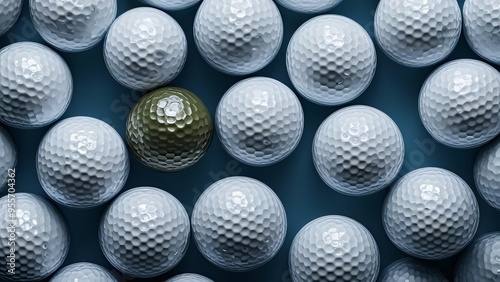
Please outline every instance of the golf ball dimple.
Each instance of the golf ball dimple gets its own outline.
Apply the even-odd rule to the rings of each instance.
[[[44,45],[31,42],[22,42],[9,45],[0,50],[0,121],[10,126],[20,128],[33,128],[45,126],[57,120],[66,110],[71,100],[73,87],[71,72],[64,60],[56,53]]]
[[[12,196],[5,196],[0,199],[0,206],[5,208],[0,209],[0,248],[2,257],[7,258],[10,253],[11,248],[15,248],[15,266],[14,275],[6,270],[0,272],[0,281],[38,281],[47,277],[58,269],[63,263],[68,253],[70,241],[69,232],[64,218],[58,210],[42,197],[36,195],[25,193],[15,193],[15,206],[14,219],[6,207],[12,205]],[[14,225],[15,246],[9,245],[12,229],[5,227]]]
[[[45,135],[40,144],[37,156],[37,166],[38,178],[43,189],[55,201],[70,208],[90,208],[103,204],[112,198],[123,188],[129,173],[129,163],[127,149],[124,142],[116,131],[106,123],[91,117],[72,117],[59,122]]]
[[[478,147],[488,142],[500,133],[500,74],[497,70],[485,63],[479,61],[467,59],[462,59],[450,62],[440,67],[431,74],[424,84],[420,93],[419,102],[419,110],[421,119],[425,127],[432,137],[445,145],[457,148],[469,148]]]
[[[446,170],[438,168],[423,168],[410,172],[397,182],[387,196],[383,208],[383,224],[389,238],[399,249],[408,254],[420,258],[434,260],[447,258],[457,253],[466,247],[475,235],[479,221],[479,208],[475,196],[467,184],[458,176]]]
[[[336,6],[344,0],[276,0],[276,2],[289,9],[297,12],[306,13],[317,13],[324,12]]]
[[[200,197],[195,205],[192,216],[193,235],[198,248],[205,258],[217,266],[228,271],[248,271],[258,268],[273,258],[282,246],[285,238],[287,227],[287,219],[283,205],[275,193],[267,186],[261,182],[251,178],[243,177],[229,177],[216,182],[209,187]]]
[[[294,282],[318,281],[346,282],[359,281],[372,282],[376,281],[380,266],[380,256],[376,242],[368,230],[355,220],[342,216],[331,215],[318,218],[310,222],[300,230],[292,242],[289,257],[290,276]]]
[[[184,273],[186,274],[181,274],[171,278],[164,282],[214,282],[214,281],[204,276],[196,274],[190,273]]]
[[[500,64],[500,0],[466,0],[463,7],[464,26],[465,36],[470,47],[481,57],[495,64]]]
[[[196,45],[200,53],[207,63],[219,71],[232,75],[245,75],[253,73],[267,66],[276,56],[281,46],[283,37],[283,24],[280,12],[272,0],[204,0],[201,5],[195,18],[194,27],[194,37]]]
[[[398,63],[408,67],[421,67],[433,65],[446,58],[453,50],[457,44],[461,33],[462,21],[461,12],[458,4],[456,0],[435,0],[431,1],[413,0],[381,0],[378,5],[375,15],[375,35],[378,43],[387,56]]]
[[[471,245],[462,255],[455,267],[454,282],[468,282],[472,281],[479,282],[491,282],[500,281],[500,232],[491,232],[493,233],[488,233],[482,236],[473,243]]]
[[[160,275],[170,270],[178,264],[186,252],[188,246],[190,233],[189,219],[186,211],[182,205],[174,196],[158,188],[146,187],[139,187],[124,192],[111,204],[102,217],[99,232],[99,241],[104,255],[113,266],[121,272],[133,277],[148,278]]]
[[[10,176],[15,175],[15,169],[17,162],[17,151],[15,145],[8,132],[0,125],[0,192],[4,192],[2,191],[9,188],[9,183],[11,184],[10,186],[15,186],[15,182],[7,180],[14,178]]]
[[[392,119],[382,112],[374,108],[366,106],[350,106],[337,111],[328,117],[319,128],[313,142],[313,158],[315,167],[323,181],[331,188],[341,193],[349,195],[365,195],[374,193],[388,186],[398,174],[402,166],[404,158],[404,146],[402,134]]]
[[[142,7],[127,11],[115,20],[111,26],[104,43],[104,57],[107,68],[116,81],[128,88],[139,90],[146,90],[155,88],[169,83],[177,77],[184,67],[187,56],[187,41],[183,30],[173,18],[162,11],[152,8]]]
[[[140,0],[145,3],[153,6],[160,9],[167,10],[179,10],[187,8],[192,6],[199,2],[201,0]]]
[[[89,49],[95,46],[98,42],[102,40],[109,27],[116,16],[117,10],[117,4],[116,0],[88,0],[84,1],[78,0],[30,0],[30,11],[34,26],[46,42],[58,49],[69,52],[77,52]]]
[[[113,274],[103,267],[92,263],[82,262],[80,263],[75,263],[67,266],[58,271],[51,279],[49,282],[119,282],[113,275]]]
[[[381,282],[446,282],[448,281],[438,267],[432,265],[432,264],[421,261],[411,258],[404,258],[390,264],[384,271],[379,280]]]
[[[304,115],[300,102],[294,93],[286,86],[280,82],[271,78],[257,77],[241,81],[228,90],[219,103],[215,118],[217,131],[221,142],[225,150],[238,160],[249,165],[260,166],[271,165],[284,159],[297,147],[302,135],[304,124]]]
[[[475,164],[474,172],[474,176],[476,187],[482,197],[488,204],[497,209],[500,210],[500,138],[498,138],[480,151]]]
[[[286,57],[287,68],[290,79],[299,93],[307,99],[315,103],[323,105],[339,105],[355,99],[365,91],[373,79],[376,69],[377,57],[374,45],[367,32],[356,22],[343,16],[333,15],[324,15],[313,18],[302,25],[294,34],[289,44]]]
[[[6,34],[15,24],[19,18],[22,10],[23,2],[22,0],[2,0],[0,3],[0,36]]]

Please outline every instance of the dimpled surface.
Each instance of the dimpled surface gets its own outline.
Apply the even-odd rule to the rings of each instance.
[[[448,146],[459,148],[471,148],[480,146],[491,140],[500,133],[500,73],[492,67],[480,61],[463,59],[450,62],[442,66],[432,73],[426,81],[420,93],[419,104],[420,117],[427,131],[438,141]]]
[[[75,263],[65,267],[58,271],[52,278],[49,282],[119,282],[108,270],[101,266],[91,263],[81,262],[83,263]]]
[[[376,68],[377,58],[374,44],[365,30],[358,24],[352,20],[343,16],[333,15],[324,15],[313,18],[302,25],[294,34],[289,44],[287,52],[287,68],[290,79],[299,93],[312,102],[324,105],[336,105],[345,103],[354,99],[363,93],[372,81]]]
[[[365,195],[377,192],[391,183],[401,168],[404,158],[404,146],[402,134],[392,119],[382,112],[374,108],[366,106],[352,106],[340,110],[334,113],[323,122],[316,134],[313,144],[313,159],[316,168],[323,181],[334,190],[349,195]]]
[[[15,228],[15,253],[16,257],[15,264],[15,274],[13,275],[7,272],[7,266],[0,273],[0,281],[38,281],[50,275],[60,267],[66,258],[69,248],[70,239],[65,220],[58,210],[55,209],[50,203],[40,196],[26,193],[15,193],[15,202],[9,201],[7,196],[0,198],[0,206],[4,208],[13,203],[15,204],[14,222]],[[10,233],[6,227],[10,227],[13,219],[6,208],[0,210],[0,230],[0,249],[2,258],[6,258],[10,254],[9,249],[13,246],[8,246]]]
[[[281,16],[275,4],[270,0],[204,0],[201,5],[195,18],[194,27],[194,38],[199,51],[204,59],[213,67],[222,72],[233,75],[246,75],[260,70],[272,61],[280,49],[283,37],[283,24]]]
[[[187,8],[199,2],[201,0],[140,0],[143,2],[161,9],[168,10],[178,10]]]
[[[125,184],[129,173],[129,163],[127,150],[125,144],[118,133],[109,125],[97,119],[88,117],[73,117],[64,120],[55,125],[43,138],[38,149],[37,162],[38,179],[46,193],[55,201],[63,205],[74,208],[89,208],[105,203],[117,194]]]
[[[44,126],[58,119],[66,110],[71,100],[73,85],[71,73],[67,65],[59,55],[45,46],[37,43],[29,42],[21,42],[12,44],[0,50],[0,121],[14,127],[23,128],[31,128]]]
[[[270,78],[258,77],[241,81],[229,89],[219,103],[216,114],[216,126],[219,138],[226,151],[241,162],[251,165],[261,166],[273,164],[286,158],[296,147],[301,139],[304,123],[304,114],[299,100],[289,88],[280,82]]]
[[[188,247],[190,230],[188,215],[181,203],[170,194],[160,189],[149,187],[139,187],[127,191],[119,196],[110,206],[104,214],[101,221],[99,233],[99,239],[102,251],[110,263],[120,271],[133,277],[147,278],[157,276],[170,270],[182,259]]]
[[[376,242],[368,230],[356,221],[343,216],[325,216],[314,220],[309,223],[299,231],[292,243],[289,258],[290,276],[294,282],[318,281],[324,282],[328,281],[337,282],[372,282],[377,280],[380,264],[379,251]]]
[[[22,10],[22,6],[23,0],[0,0],[0,36],[1,36],[8,32],[14,25],[17,21],[19,17]]]
[[[2,192],[4,188],[6,189],[9,187],[6,187],[9,177],[9,169],[15,169],[17,161],[17,151],[15,145],[8,132],[0,125],[0,192]]]
[[[478,55],[491,62],[498,64],[500,64],[500,0],[466,0],[463,8],[464,28],[466,39],[470,46]]]
[[[44,40],[56,48],[64,51],[73,52],[83,51],[93,47],[104,37],[107,30],[116,16],[117,10],[117,0],[30,0],[30,11],[34,26]]]
[[[287,8],[297,12],[308,13],[316,13],[323,12],[332,8],[342,2],[342,0],[277,0],[275,1]]]
[[[152,8],[143,7],[129,10],[116,19],[112,25],[106,37],[104,45],[104,56],[106,65],[111,75],[121,84],[132,89],[143,90],[151,89],[171,82],[183,69],[187,56],[187,41],[183,30],[174,19],[162,11]]]
[[[473,243],[464,253],[455,267],[455,282],[468,282],[472,281],[477,282],[496,282],[500,281],[500,232],[493,232],[482,236]]]
[[[486,147],[482,149],[477,158],[474,170],[474,176],[476,187],[484,200],[493,207],[500,210],[500,138],[498,138]]]
[[[386,54],[389,57],[400,64],[410,67],[422,67],[432,65],[446,58],[452,51],[458,42],[460,36],[462,21],[460,9],[456,0],[381,0],[375,14],[375,36],[381,48]]]
[[[213,282],[213,280],[201,275],[189,273],[185,273],[187,274],[181,274],[171,278],[165,282]]]
[[[448,282],[444,275],[439,269],[439,268],[428,263],[411,258],[403,258],[389,265],[384,271],[379,280],[379,282]]]
[[[193,236],[199,250],[210,262],[223,269],[230,271],[248,271],[259,267],[272,259],[282,246],[285,238],[287,226],[287,220],[284,208],[276,194],[267,186],[261,182],[251,178],[243,177],[229,177],[212,184],[199,198],[193,210],[192,219]]]
[[[479,221],[479,208],[475,197],[468,185],[458,176],[446,170],[438,168],[422,168],[409,173],[398,181],[387,196],[383,209],[383,221],[385,230],[391,241],[400,249],[410,255],[424,259],[441,259],[452,256],[464,248],[472,239],[476,232]]]
[[[201,100],[194,94],[184,89],[169,87],[156,90],[142,97],[130,113],[127,124],[127,142],[134,153],[143,164],[154,169],[164,171],[177,171],[188,167],[196,163],[207,151],[213,135],[213,123],[209,112]]]

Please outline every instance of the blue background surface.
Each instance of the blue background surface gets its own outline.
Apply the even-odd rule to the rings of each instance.
[[[257,178],[273,188],[284,204],[288,218],[288,233],[283,247],[273,260],[259,269],[246,273],[229,273],[217,268],[204,259],[192,241],[186,256],[176,268],[158,278],[143,281],[162,281],[171,276],[185,272],[196,272],[207,276],[216,281],[291,281],[287,271],[289,247],[296,233],[308,222],[323,215],[336,214],[348,216],[360,222],[369,229],[377,241],[381,255],[381,271],[393,261],[406,256],[390,242],[383,229],[381,219],[382,204],[388,189],[371,196],[359,197],[345,196],[333,191],[322,182],[314,169],[311,152],[312,140],[319,125],[326,117],[339,108],[319,106],[300,98],[305,112],[305,128],[302,140],[294,153],[284,161],[271,167],[255,168],[238,163],[225,153],[216,137],[205,157],[193,167],[177,173],[162,173],[148,169],[132,158],[130,176],[124,190],[140,186],[152,186],[161,188],[171,193],[179,199],[190,213],[198,197],[205,188],[217,180],[232,175],[239,175]],[[388,59],[378,48],[378,68],[373,82],[366,92],[348,105],[360,104],[373,106],[387,113],[399,126],[404,136],[406,149],[404,166],[399,176],[420,167],[433,166],[445,168],[454,172],[467,181],[477,195],[472,176],[473,166],[478,150],[459,150],[446,147],[435,142],[425,130],[419,119],[417,103],[420,89],[425,79],[436,66],[419,69],[405,68]],[[124,137],[126,119],[131,108],[141,94],[122,87],[110,76],[104,64],[101,44],[85,52],[73,54],[59,52],[71,68],[74,81],[73,99],[63,118],[82,115],[99,118],[111,124]],[[213,117],[218,101],[228,88],[245,77],[233,77],[222,74],[209,67],[200,56],[193,42],[192,27],[194,16],[199,5],[189,9],[170,13],[182,26],[188,39],[189,51],[187,63],[182,73],[171,85],[187,88],[197,94],[206,104]],[[71,246],[65,265],[76,262],[87,261],[96,263],[112,269],[99,248],[97,233],[100,216],[105,207],[81,211],[60,207],[67,220],[71,234]],[[18,150],[17,182],[17,192],[28,192],[46,196],[37,179],[35,160],[38,144],[49,127],[35,130],[21,130],[9,128]],[[251,76],[266,76],[275,78],[292,87],[285,68],[285,51],[292,34],[300,25],[313,16],[296,13],[279,7],[285,24],[285,34],[282,48],[275,60],[268,67]],[[346,0],[329,12],[352,18],[365,28],[373,38],[373,19],[378,0]],[[17,41],[44,42],[34,29],[30,19],[27,0],[20,20],[8,34],[0,38],[0,48]],[[478,197],[481,211],[481,220],[476,237],[487,232],[500,230],[499,214]],[[458,46],[447,61],[459,58],[478,58],[470,49],[462,36]],[[145,6],[137,0],[118,1],[118,15],[134,7]],[[456,256],[438,263],[450,279]],[[126,276],[120,275],[123,280],[138,281]],[[461,8],[464,0],[458,0]]]

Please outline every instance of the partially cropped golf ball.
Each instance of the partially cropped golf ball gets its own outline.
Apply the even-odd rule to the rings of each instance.
[[[496,64],[500,64],[500,0],[466,0],[463,7],[464,29],[466,38],[469,45],[478,55],[491,62]]]
[[[473,243],[471,245],[463,254],[461,258],[456,265],[454,279],[455,282],[468,282],[472,281],[477,282],[493,282],[500,281],[500,232],[493,232],[482,236]]]
[[[191,273],[187,273],[185,274],[181,274],[171,278],[164,282],[214,282],[214,281],[204,276],[196,274]]]
[[[283,24],[280,12],[272,0],[204,0],[201,5],[195,18],[194,27],[194,39],[200,53],[205,60],[214,68],[222,72],[232,75],[246,75],[257,71],[268,65],[276,56],[281,46],[283,37]]]
[[[443,273],[439,269],[439,268],[429,263],[411,258],[404,258],[390,264],[384,271],[381,276],[379,280],[381,282],[446,282],[448,281],[445,277]]]
[[[15,176],[15,169],[17,162],[17,151],[14,143],[9,133],[0,125],[0,193],[4,190],[9,188],[9,183],[15,187],[15,178],[10,176]]]
[[[432,65],[446,58],[453,50],[458,42],[461,33],[462,21],[461,12],[458,4],[456,0],[434,0],[430,1],[414,0],[381,0],[377,8],[375,15],[375,35],[378,43],[387,56],[398,63],[408,67],[422,67]]]
[[[178,264],[183,257],[188,247],[190,232],[189,218],[186,211],[182,205],[174,196],[158,188],[146,187],[139,187],[127,191],[122,194],[111,204],[102,217],[99,232],[99,240],[101,248],[105,256],[112,265],[121,272],[133,277],[148,278],[160,275],[170,270]]]
[[[396,183],[386,198],[383,209],[383,222],[385,230],[390,240],[400,249],[410,255],[424,259],[437,260],[449,257],[464,249],[474,236],[478,227],[479,219],[479,207],[473,192],[463,179],[449,171],[438,168],[423,168],[408,173]]]
[[[276,2],[289,9],[297,12],[306,13],[317,13],[324,12],[338,5],[343,0],[276,0]]]
[[[377,58],[374,44],[366,31],[356,22],[343,16],[335,15],[324,15],[313,18],[302,25],[294,34],[289,44],[287,52],[287,68],[289,76],[293,84],[300,94],[312,102],[323,105],[339,105],[353,100],[365,91],[373,79],[376,69]]]
[[[313,158],[315,167],[323,181],[331,188],[341,193],[349,195],[365,195],[374,193],[388,186],[398,174],[402,166],[404,158],[404,146],[402,134],[397,126],[391,118],[377,109],[367,106],[351,106],[337,111],[328,117],[320,126],[313,141]]]
[[[38,178],[42,187],[51,198],[60,204],[74,208],[90,208],[103,204],[112,198],[123,188],[129,173],[129,163],[126,145],[120,136],[110,125],[97,119],[89,117],[72,117],[59,122],[45,135],[40,144],[37,156],[37,166]]]
[[[450,62],[442,66],[433,72],[426,81],[420,93],[419,104],[420,117],[425,127],[434,139],[448,146],[459,148],[469,148],[478,147],[490,141],[500,133],[500,73],[494,68],[483,62],[469,59],[462,59]]]
[[[192,6],[199,2],[201,0],[140,0],[145,3],[153,6],[160,9],[167,10],[179,10],[187,8]]]
[[[474,176],[476,187],[481,196],[488,204],[497,209],[500,210],[500,138],[498,138],[486,147],[482,149],[477,158],[474,170]]]
[[[30,11],[34,26],[44,40],[54,47],[63,51],[72,52],[84,51],[93,47],[104,38],[106,32],[115,18],[117,11],[117,0],[112,0],[30,0]]]
[[[127,11],[114,21],[106,37],[104,45],[104,57],[107,68],[116,81],[128,88],[139,90],[149,90],[169,83],[177,77],[184,67],[187,56],[187,42],[184,32],[180,26],[173,18],[162,11],[152,8],[142,7]]]
[[[210,113],[201,100],[194,94],[184,89],[169,87],[156,90],[142,97],[131,111],[127,123],[127,141],[132,151],[143,164],[151,168],[162,171],[177,171],[189,167],[198,162],[208,149],[213,135],[213,124]]]
[[[66,110],[71,100],[73,87],[72,77],[68,66],[59,55],[44,45],[32,42],[22,42],[9,45],[0,50],[0,121],[12,127],[25,128],[33,128],[45,126],[57,120]]]
[[[358,222],[349,218],[342,216],[331,215],[318,218],[310,222],[299,231],[292,243],[289,256],[290,275],[293,282],[324,281],[346,281],[359,281],[374,282],[377,278],[380,266],[380,257],[377,245],[370,232]]]
[[[58,269],[63,263],[68,253],[70,241],[69,232],[65,220],[60,212],[55,207],[42,197],[26,193],[16,193],[0,198],[0,206],[5,208],[0,209],[0,247],[3,264],[0,276],[0,281],[38,281],[47,277]],[[14,236],[14,240],[8,239]],[[7,209],[12,207],[13,211]]]
[[[23,1],[21,0],[0,0],[0,36],[6,34],[15,24],[19,18],[20,14],[21,14]]]
[[[49,282],[118,282],[114,275],[102,266],[91,263],[83,262],[79,263],[75,263],[67,266],[58,271],[51,279]]]
[[[261,182],[251,178],[243,177],[229,177],[212,184],[200,197],[196,203],[192,215],[192,221],[193,235],[198,248],[205,258],[217,266],[228,271],[248,271],[258,268],[273,258],[282,246],[285,238],[287,227],[287,219],[283,205],[275,193],[267,186]]]
[[[293,91],[279,81],[269,78],[257,77],[241,81],[228,90],[219,103],[216,114],[215,121],[219,138],[225,150],[236,159],[248,165],[263,166],[274,164],[284,159],[297,147],[302,135],[304,124],[304,114],[300,103]]]

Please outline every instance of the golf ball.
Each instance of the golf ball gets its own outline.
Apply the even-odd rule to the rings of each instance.
[[[139,90],[146,90],[155,88],[169,83],[177,77],[184,67],[187,56],[187,41],[183,30],[174,19],[162,11],[152,8],[143,7],[129,10],[116,19],[111,26],[104,43],[104,57],[107,68],[116,81],[128,88]]]
[[[142,97],[131,111],[127,123],[127,141],[132,151],[138,158],[140,162],[151,168],[162,171],[177,171],[189,167],[198,162],[208,149],[213,135],[213,123],[209,112],[201,100],[194,94],[184,89],[169,87],[156,90]]]
[[[21,0],[2,0],[0,3],[0,36],[5,34],[14,26],[18,19],[21,13],[23,1]]]
[[[82,262],[80,263],[75,263],[67,266],[58,271],[51,279],[49,282],[119,282],[113,275],[113,274],[103,267],[92,263]]]
[[[33,128],[45,126],[57,120],[66,110],[71,100],[73,85],[71,73],[67,65],[59,55],[44,45],[31,42],[22,42],[9,45],[0,50],[0,121],[12,127],[25,128]]]
[[[38,178],[43,189],[55,201],[70,208],[90,208],[103,204],[112,198],[123,188],[129,173],[129,163],[127,149],[125,144],[118,133],[109,124],[90,117],[72,117],[58,123],[47,132],[40,144],[37,156],[37,166]]]
[[[477,282],[491,282],[500,281],[500,232],[493,232],[482,236],[473,243],[464,253],[458,262],[455,267],[455,282],[468,282],[472,281]]]
[[[297,12],[306,13],[317,13],[324,12],[331,9],[343,1],[341,0],[276,0],[276,2],[289,9]]]
[[[283,37],[283,24],[280,12],[272,0],[204,0],[201,5],[195,18],[194,27],[194,37],[197,48],[204,59],[214,68],[222,72],[232,75],[246,75],[257,71],[263,68],[271,62],[277,54],[281,46]]]
[[[463,7],[464,28],[465,36],[470,47],[481,57],[493,63],[500,64],[500,0],[466,0]]]
[[[196,274],[191,273],[187,273],[185,274],[181,274],[171,278],[164,282],[214,282],[214,281],[204,276]]]
[[[339,105],[353,100],[365,91],[373,79],[376,69],[377,58],[374,44],[366,31],[358,24],[352,20],[343,16],[333,15],[324,15],[313,18],[302,25],[294,34],[289,44],[286,57],[287,68],[290,79],[297,90],[305,98],[315,103],[323,105]]]
[[[398,181],[387,196],[383,209],[383,222],[385,230],[390,240],[400,249],[410,255],[420,258],[434,260],[447,258],[457,253],[467,246],[474,236],[478,227],[479,219],[479,208],[475,196],[467,184],[458,176],[449,171],[438,168],[422,168],[409,173]]]
[[[403,258],[389,265],[384,271],[379,280],[381,282],[448,282],[444,275],[439,269],[439,268],[429,263],[421,261],[411,258]]]
[[[500,210],[500,138],[498,138],[483,149],[479,154],[476,161],[474,171],[474,176],[476,187],[482,197],[488,204],[497,209]]]
[[[145,3],[164,10],[179,10],[187,8],[192,6],[199,2],[201,0],[140,0]]]
[[[95,46],[98,42],[102,40],[106,32],[116,16],[117,10],[117,0],[112,0],[30,0],[30,11],[32,20],[35,28],[46,42],[58,49],[69,52],[77,52],[86,50]]]
[[[42,197],[36,195],[25,193],[16,193],[0,198],[0,206],[5,208],[0,209],[0,244],[1,256],[5,259],[3,269],[0,273],[0,281],[37,281],[45,278],[57,270],[63,263],[67,255],[69,249],[70,239],[68,229],[65,220],[58,210]],[[7,271],[13,267],[6,261],[12,253],[9,251],[14,247],[14,273]],[[11,207],[15,205],[14,219],[11,214],[6,207]],[[15,235],[15,247],[9,244],[13,232]]]
[[[16,183],[8,180],[14,178],[10,176],[15,175],[15,169],[17,162],[17,151],[13,141],[10,136],[8,132],[0,125],[0,192],[3,192],[3,189],[9,188],[9,183],[11,184],[10,186],[14,186]],[[13,169],[14,171],[10,170]]]
[[[102,251],[110,263],[121,272],[133,277],[148,278],[160,275],[170,270],[178,264],[183,257],[188,247],[190,232],[189,218],[186,211],[182,205],[174,196],[158,188],[146,187],[139,187],[127,191],[120,195],[108,208],[102,218],[99,231],[99,239]]]
[[[414,0],[381,0],[378,5],[375,15],[375,35],[379,45],[388,57],[400,64],[409,67],[422,67],[432,65],[446,58],[453,50],[458,42],[460,36],[462,23],[461,11],[456,0],[434,0],[430,1]]]
[[[469,148],[478,147],[488,142],[500,133],[500,73],[492,67],[480,61],[465,59],[450,62],[440,67],[431,74],[424,84],[420,93],[419,104],[420,117],[425,127],[432,137],[445,145],[457,148]]]
[[[367,106],[350,106],[337,111],[328,117],[320,126],[313,141],[313,158],[315,167],[323,181],[331,188],[341,193],[349,195],[365,195],[374,193],[388,186],[398,174],[402,166],[404,158],[404,146],[402,134],[397,126],[391,118],[377,109]]]
[[[355,220],[342,216],[331,215],[318,218],[310,222],[299,231],[292,243],[289,258],[290,275],[293,282],[320,281],[330,281],[347,282],[356,281],[373,282],[377,280],[380,264],[380,256],[376,242],[368,230]]]
[[[261,182],[251,178],[243,177],[228,177],[213,184],[202,194],[196,203],[192,215],[192,226],[194,239],[200,252],[211,262],[222,269],[229,271],[248,271],[258,268],[273,258],[282,246],[285,238],[287,227],[287,221],[284,207],[275,193],[267,186]]]
[[[263,166],[274,164],[284,159],[297,147],[302,135],[304,124],[304,114],[299,100],[289,88],[280,82],[271,78],[257,77],[241,81],[228,90],[219,103],[216,114],[215,121],[219,138],[225,150],[236,159],[248,165]]]

